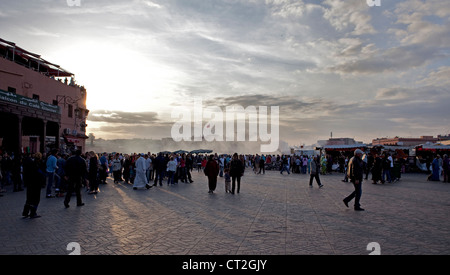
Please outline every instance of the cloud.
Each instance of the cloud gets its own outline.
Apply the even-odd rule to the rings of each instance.
[[[375,29],[371,24],[371,17],[368,12],[369,8],[365,1],[357,0],[339,1],[341,0],[324,0],[325,7],[324,18],[328,20],[330,23],[336,30],[341,31],[351,30],[352,35],[372,34],[377,33]]]
[[[333,66],[329,68],[329,71],[346,74],[371,74],[388,72],[392,72],[411,69],[426,65],[433,61],[434,61],[447,57],[447,55],[438,51],[434,48],[419,44],[395,47],[385,50],[378,50],[366,56],[362,56],[361,58]]]
[[[108,139],[145,138],[165,138],[170,137],[170,130],[173,124],[172,121],[159,118],[159,114],[155,112],[131,112],[98,110],[90,112],[87,122],[90,126],[89,132],[94,132],[97,137],[104,137]]]
[[[408,91],[408,89],[404,88],[383,88],[378,91],[376,95],[376,99],[381,100],[391,100],[396,99],[402,100],[407,98],[409,94]]]
[[[142,4],[143,3],[149,7],[154,8],[161,9],[162,7],[162,6],[158,4],[148,0],[142,0]]]
[[[450,66],[443,66],[441,67],[440,67],[436,70],[430,71],[429,75],[423,79],[419,80],[417,84],[429,85],[433,85],[441,87],[450,87]]]
[[[99,131],[96,136],[169,136],[172,123],[166,111],[173,107],[188,107],[193,97],[202,97],[205,105],[226,106],[236,104],[244,106],[280,106],[280,112],[282,139],[296,142],[300,139],[309,143],[328,137],[331,130],[338,135],[373,137],[409,133],[419,136],[425,130],[436,134],[439,124],[445,124],[439,110],[448,104],[449,84],[450,7],[447,2],[438,0],[382,1],[382,7],[369,8],[365,0],[325,0],[321,1],[299,0],[134,0],[130,1],[116,0],[82,1],[81,7],[69,7],[64,0],[42,0],[38,1],[0,1],[0,23],[4,38],[41,55],[45,58],[74,72],[89,94],[89,131]],[[103,111],[109,107],[115,111]]]
[[[269,7],[273,16],[279,16],[284,18],[297,17],[301,17],[304,13],[306,9],[306,6],[304,2],[300,0],[266,0],[266,3]]]
[[[343,75],[381,74],[386,73],[412,70],[430,65],[432,63],[449,57],[448,51],[450,43],[450,21],[446,15],[450,14],[449,8],[443,5],[441,1],[408,1],[398,3],[392,8],[392,12],[386,10],[380,17],[385,17],[387,22],[392,22],[391,26],[385,23],[388,27],[379,28],[386,30],[385,36],[393,35],[394,40],[388,40],[384,43],[374,43],[369,40],[351,36],[339,39],[335,42],[331,42],[335,48],[330,48],[335,54],[335,58],[330,60],[327,70]],[[368,9],[362,5],[358,5],[354,2],[346,1],[326,1],[332,8],[323,15],[330,20],[331,24],[339,30],[345,30],[352,21],[348,19],[356,13],[355,18],[360,18],[361,13]],[[368,31],[375,37],[380,36],[377,32]],[[351,32],[352,36],[359,36],[365,32],[359,33]],[[351,3],[356,8],[350,8]],[[331,15],[336,14],[336,19]],[[365,19],[370,20],[370,16]]]
[[[450,9],[448,3],[433,0],[424,2],[422,1],[415,0],[413,1],[402,2],[397,5],[394,11],[395,16],[397,19],[394,26],[387,31],[395,34],[397,39],[404,45],[422,44],[437,49],[447,48],[450,43]]]

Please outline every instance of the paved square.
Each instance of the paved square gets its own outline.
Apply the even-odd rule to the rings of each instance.
[[[427,182],[425,174],[404,174],[400,182],[392,184],[374,185],[368,181],[364,182],[361,204],[366,211],[357,213],[351,206],[347,209],[341,200],[353,190],[352,184],[342,182],[343,174],[323,175],[321,179],[324,186],[320,190],[315,182],[312,189],[308,185],[310,175],[294,174],[289,175],[270,170],[264,175],[256,175],[247,169],[241,185],[241,193],[233,195],[225,193],[223,178],[219,178],[215,194],[208,194],[207,179],[202,173],[193,172],[194,183],[171,186],[154,187],[149,190],[133,190],[131,185],[114,183],[108,178],[108,185],[100,185],[101,193],[94,195],[82,194],[86,206],[76,207],[75,197],[71,200],[71,208],[64,209],[63,198],[46,199],[43,190],[38,213],[43,216],[38,219],[21,218],[21,213],[25,199],[25,192],[13,192],[9,189],[0,200],[0,254],[70,254],[67,245],[72,242],[80,244],[80,254],[121,255],[125,254],[168,255],[292,255],[315,254],[369,254],[367,247],[370,242],[378,243],[383,254],[450,254],[450,184],[441,182]]]

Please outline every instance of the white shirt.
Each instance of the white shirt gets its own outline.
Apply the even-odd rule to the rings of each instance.
[[[388,156],[388,158],[390,162],[390,167],[393,168],[393,160],[392,156]]]
[[[145,158],[141,156],[136,162],[136,171],[141,171],[145,172],[147,168],[146,167],[146,162]]]
[[[147,170],[151,170],[152,168],[152,161],[150,157],[146,159],[146,168]]]
[[[167,165],[167,170],[170,171],[174,171],[175,173],[177,166],[177,162],[174,160],[172,160],[168,162]]]

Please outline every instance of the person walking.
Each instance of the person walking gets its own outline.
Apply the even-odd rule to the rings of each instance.
[[[41,190],[41,184],[39,180],[37,180],[40,176],[38,171],[39,169],[39,164],[42,157],[41,153],[34,154],[34,159],[28,155],[24,158],[23,165],[23,176],[25,185],[27,189],[26,192],[26,200],[22,214],[23,217],[38,218],[42,216],[37,215],[38,206],[40,202]]]
[[[240,188],[241,178],[243,176],[245,167],[244,166],[243,162],[238,158],[238,154],[234,152],[233,157],[233,158],[230,163],[230,175],[232,178],[232,187],[231,194],[235,194],[235,190],[236,190],[238,194],[240,192]],[[237,191],[236,188],[236,181],[237,183]]]
[[[191,172],[193,169],[193,160],[191,154],[188,154],[186,158],[186,170],[187,180],[190,182],[188,183],[193,183]]]
[[[99,184],[98,180],[99,180],[98,176],[99,168],[99,161],[97,155],[92,150],[89,154],[90,158],[89,157],[88,177],[90,192],[87,194],[97,194],[98,192]]]
[[[108,166],[108,157],[106,152],[104,152],[100,158],[99,161],[100,161],[99,172],[99,179],[102,184],[106,184],[106,180],[108,171],[107,172]]]
[[[217,177],[219,173],[220,167],[219,169],[219,165],[214,159],[214,155],[210,155],[204,171],[205,174],[208,178],[209,193],[211,193],[211,194],[215,191],[217,184]]]
[[[176,184],[174,182],[174,179],[177,168],[178,163],[177,162],[174,158],[173,156],[172,156],[166,166],[167,166],[167,169],[166,169],[168,181],[167,182],[168,185],[172,184]]]
[[[224,170],[225,166],[225,160],[223,155],[220,155],[218,161],[219,166],[220,170],[219,173],[219,177],[223,177]]]
[[[47,177],[47,181],[46,198],[53,198],[52,193],[53,181],[54,183],[56,169],[58,168],[57,165],[57,160],[56,156],[57,152],[57,149],[52,149],[51,154],[47,159],[46,166]]]
[[[264,173],[265,175],[265,159],[263,155],[260,157],[259,164],[259,170],[258,174],[261,174],[261,170],[263,175]]]
[[[161,152],[160,152],[153,162],[154,166],[155,173],[154,182],[153,186],[157,186],[158,181],[159,181],[159,185],[162,186],[162,182],[164,177],[164,171],[166,170],[167,166],[167,164],[165,164],[165,161],[163,156]]]
[[[58,154],[57,161],[57,165],[58,169],[56,171],[56,177],[55,188],[56,196],[59,197],[64,197],[65,195],[66,187],[66,183],[64,178],[65,172],[65,166],[66,158],[67,158],[65,154],[61,155],[62,154]]]
[[[76,192],[77,206],[83,206],[84,204],[82,200],[80,189],[82,184],[82,180],[85,175],[87,171],[86,162],[81,156],[81,150],[77,150],[74,155],[67,160],[66,165],[66,178],[68,182],[68,188],[64,202],[64,206],[67,208],[69,207],[69,203],[73,192]]]
[[[313,178],[314,180],[315,178],[318,185],[320,189],[321,188],[324,186],[321,183],[319,176],[320,171],[321,167],[317,156],[314,156],[310,163],[310,177],[309,186],[312,187]]]
[[[436,155],[433,161],[432,162],[432,172],[428,178],[428,180],[435,181],[440,181],[440,164],[439,166],[440,159],[440,155]]]
[[[147,183],[149,184],[151,179],[152,169],[153,171],[152,165],[152,161],[150,151],[149,153],[144,155],[144,156],[146,163],[146,175]]]
[[[382,160],[383,160],[383,164],[382,181],[380,181],[384,184],[386,182],[385,179],[390,183],[392,182],[391,177],[391,161],[388,155],[389,154],[385,154]]]
[[[368,180],[368,177],[369,173],[372,173],[372,169],[374,165],[375,157],[371,154],[373,153],[369,153],[367,156],[367,164],[365,168],[365,180]],[[373,178],[373,175],[372,176]]]
[[[361,158],[363,154],[362,150],[356,149],[354,152],[354,157],[351,158],[348,164],[348,168],[347,173],[348,173],[348,177],[354,186],[354,191],[350,195],[343,199],[345,206],[348,207],[348,203],[355,197],[354,210],[357,211],[364,211],[364,209],[360,207],[360,200],[362,192],[362,184],[364,171],[363,166],[363,162]]]
[[[444,177],[443,181],[446,182],[450,182],[449,172],[450,168],[450,160],[447,154],[444,154],[443,159],[443,177]]]
[[[119,183],[121,177],[120,176],[122,168],[122,165],[120,160],[119,159],[119,155],[117,152],[117,155],[116,153],[112,162],[112,167],[113,173],[114,183]]]
[[[283,174],[283,171],[287,171],[288,173],[289,174],[290,174],[289,167],[288,159],[286,155],[285,157],[283,154],[282,163],[282,167],[280,173],[281,174]]]
[[[153,187],[148,184],[146,175],[147,167],[146,159],[144,158],[144,154],[140,154],[140,155],[136,162],[135,163],[136,171],[136,175],[135,179],[133,183],[133,190],[137,190],[139,188],[144,188],[149,189]]]
[[[229,168],[225,168],[224,172],[225,186],[225,192],[227,193],[231,193],[231,177],[229,172]]]
[[[382,182],[382,178],[383,162],[382,158],[376,154],[374,158],[374,162],[373,164],[371,174],[372,172],[372,182],[373,184],[377,184],[378,181]]]
[[[22,158],[21,153],[17,153],[19,154],[15,154],[13,161],[12,172],[13,186],[13,192],[17,192],[25,190],[22,187]]]

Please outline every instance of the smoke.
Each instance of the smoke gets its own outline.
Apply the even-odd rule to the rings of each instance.
[[[165,151],[169,151],[171,152],[179,150],[191,151],[201,149],[211,150],[215,153],[222,154],[232,154],[236,152],[240,154],[290,154],[290,148],[287,142],[281,141],[278,150],[273,152],[261,152],[261,144],[265,144],[264,142],[256,141],[257,142],[245,141],[234,141],[230,142],[222,141],[184,141],[176,142],[171,138],[164,138],[159,140],[147,139],[118,139],[112,140],[96,139],[91,146],[90,142],[86,144],[86,151],[93,151],[98,153],[105,152],[109,153],[114,152],[125,153],[129,154],[134,153],[148,153],[146,152],[156,153]]]

